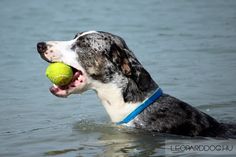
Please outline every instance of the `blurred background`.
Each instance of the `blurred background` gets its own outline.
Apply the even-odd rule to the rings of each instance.
[[[80,95],[73,95],[66,99],[58,98],[52,95],[48,90],[51,84],[45,76],[44,72],[48,64],[40,58],[36,50],[36,43],[40,41],[55,40],[71,40],[77,32],[92,30],[106,31],[121,36],[140,61],[165,92],[183,100],[221,121],[233,123],[236,119],[235,113],[236,109],[236,89],[235,85],[236,75],[236,1],[232,0],[180,0],[176,1],[166,0],[150,0],[146,1],[136,0],[85,0],[59,0],[55,1],[49,0],[0,0],[0,90],[0,156],[8,157],[19,156],[116,156],[157,156],[165,154],[163,147],[165,143],[163,138],[169,138],[159,136],[155,138],[151,135],[114,127],[94,92],[90,91]]]

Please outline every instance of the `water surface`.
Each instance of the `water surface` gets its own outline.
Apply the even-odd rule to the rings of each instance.
[[[157,156],[172,155],[166,148],[177,143],[181,144],[182,139],[190,144],[194,143],[192,139],[175,136],[153,134],[130,129],[118,128],[112,125],[104,109],[97,98],[94,92],[90,91],[80,95],[74,95],[66,99],[57,98],[50,94],[48,90],[50,83],[44,75],[44,71],[47,65],[38,55],[35,48],[36,42],[48,40],[71,40],[77,32],[88,30],[99,30],[111,32],[122,36],[144,66],[165,92],[183,100],[221,121],[228,122],[235,122],[236,100],[236,90],[235,86],[236,74],[236,1],[232,0],[181,0],[177,1],[161,0],[138,1],[134,0],[127,1],[103,0],[105,1],[91,0],[84,1],[80,0],[59,1],[43,0],[39,1],[33,0],[24,0],[18,1],[0,0],[0,39],[1,43],[0,50],[0,90],[0,156],[9,157],[22,156],[26,157],[39,156],[61,156],[65,157],[78,156]],[[222,142],[211,139],[203,139],[216,145]],[[189,152],[184,156],[191,156],[195,153]],[[232,151],[223,153],[234,156]],[[228,141],[228,146],[235,141]],[[205,156],[209,156],[209,152],[206,152]],[[172,153],[175,157],[180,155]]]

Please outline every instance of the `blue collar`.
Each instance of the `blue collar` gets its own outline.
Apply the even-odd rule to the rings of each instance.
[[[152,96],[151,96],[147,99],[141,104],[133,111],[124,119],[122,121],[115,123],[118,125],[119,125],[130,122],[132,120],[146,108],[150,105],[155,101],[161,97],[163,93],[161,88],[158,88],[153,94]]]

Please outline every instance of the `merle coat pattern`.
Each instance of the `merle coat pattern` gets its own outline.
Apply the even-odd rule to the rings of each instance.
[[[132,51],[128,47],[125,42],[121,37],[106,32],[96,31],[86,32],[78,33],[73,40],[64,42],[58,41],[40,42],[37,46],[38,51],[43,59],[49,62],[63,62],[73,67],[74,71],[79,71],[71,84],[66,87],[59,87],[54,85],[50,90],[54,95],[61,97],[66,97],[71,94],[83,92],[90,89],[95,90],[111,118],[113,122],[117,122],[121,120],[125,117],[142,102],[151,95],[153,91],[159,87],[137,59]],[[167,94],[163,94],[160,98],[142,112],[133,120],[126,125],[141,129],[162,133],[166,133],[189,136],[202,136],[231,138],[235,138],[236,132],[236,125],[219,123],[217,120],[180,100]]]

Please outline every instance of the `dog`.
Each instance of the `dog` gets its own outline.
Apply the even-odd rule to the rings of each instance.
[[[220,137],[227,138],[236,138],[236,125],[221,123],[210,116],[182,101],[163,92],[156,82],[152,78],[135,56],[133,52],[129,49],[124,40],[120,37],[107,32],[97,31],[88,31],[79,33],[71,41],[57,41],[39,42],[37,45],[38,52],[43,59],[49,63],[58,62],[62,62],[72,67],[74,72],[73,78],[70,84],[65,86],[59,86],[53,85],[50,89],[51,93],[59,97],[66,97],[72,94],[81,93],[90,90],[94,90],[100,99],[111,119],[116,124],[154,132],[189,136]]]

